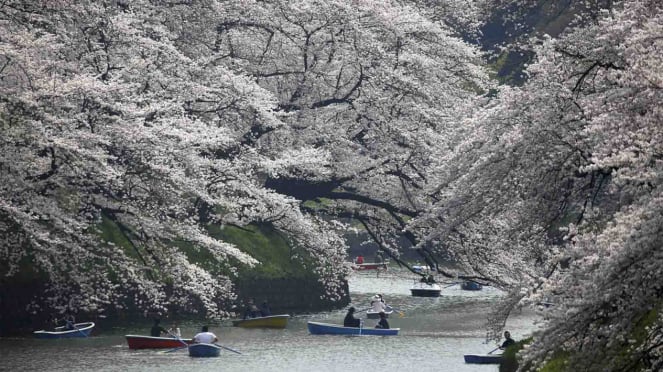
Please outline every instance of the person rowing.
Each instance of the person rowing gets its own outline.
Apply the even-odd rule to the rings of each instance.
[[[384,312],[387,308],[387,306],[381,294],[376,294],[372,299],[370,305],[371,303],[371,308],[372,312],[377,313]]]
[[[390,329],[389,322],[388,324],[387,318],[385,312],[380,312],[379,314],[380,318],[379,322],[376,324],[375,328],[382,329]]]
[[[361,324],[360,319],[358,319],[354,318],[354,314],[356,310],[354,307],[350,307],[344,319],[344,327],[354,327],[358,328]]]
[[[210,332],[208,326],[204,325],[206,326],[202,326],[201,332],[196,334],[193,338],[192,342],[195,343],[201,343],[212,344],[218,342],[218,338],[217,337],[214,333]]]
[[[161,337],[161,333],[168,334],[168,331],[164,328],[160,326],[160,319],[156,318],[152,327],[150,332],[150,336],[155,337]]]

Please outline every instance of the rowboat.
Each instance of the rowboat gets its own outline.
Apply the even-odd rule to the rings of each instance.
[[[374,270],[387,269],[387,263],[363,263],[359,264],[355,264],[351,267],[355,270],[360,270],[358,271],[365,270]]]
[[[421,297],[440,297],[441,287],[436,283],[417,282],[410,288],[412,296]]]
[[[175,348],[180,346],[184,346],[184,343],[189,344],[192,342],[192,339],[188,339],[182,338],[179,339],[171,337],[157,337],[138,335],[125,335],[128,345],[130,349],[147,349],[170,348]]]
[[[478,283],[471,281],[465,281],[461,283],[461,289],[464,290],[480,290],[482,289],[482,285]]]
[[[430,271],[430,267],[426,265],[413,265],[412,268],[413,271],[417,273],[424,273]]]
[[[502,358],[502,354],[469,354],[464,356],[465,363],[474,364],[500,364]]]
[[[250,328],[286,328],[289,317],[286,313],[281,315],[275,315],[262,317],[250,318],[239,320],[233,320],[233,326],[237,327]]]
[[[378,319],[379,317],[379,310],[378,312],[374,311],[371,307],[371,309],[366,310],[367,318],[372,319]],[[393,310],[390,305],[389,307],[388,304],[383,312],[385,313],[386,317],[390,317],[388,316],[393,313]]]
[[[218,357],[220,354],[221,347],[213,344],[203,343],[197,343],[191,344],[188,347],[189,356],[194,357]]]
[[[353,335],[357,336],[368,335],[393,336],[397,335],[400,329],[398,328],[387,329],[355,327],[346,327],[334,324],[325,323],[309,321],[307,324],[310,333],[316,335]]]
[[[45,339],[72,338],[81,338],[88,337],[96,323],[90,322],[85,322],[83,323],[78,323],[74,324],[74,329],[68,330],[67,331],[66,326],[55,327],[54,331],[49,331],[41,330],[33,332],[33,333],[36,338]]]

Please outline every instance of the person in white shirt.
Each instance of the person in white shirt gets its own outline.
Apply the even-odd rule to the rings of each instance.
[[[207,343],[209,344],[213,343],[218,342],[218,339],[214,333],[210,332],[209,331],[208,326],[203,326],[201,332],[195,335],[193,339],[193,343]]]
[[[177,323],[173,323],[173,324],[169,330],[168,329],[168,334],[169,334],[173,337],[178,338],[182,337],[181,336],[180,328],[178,327]]]
[[[372,311],[378,313],[385,311],[386,307],[386,305],[380,295],[375,295],[372,300],[371,303]]]

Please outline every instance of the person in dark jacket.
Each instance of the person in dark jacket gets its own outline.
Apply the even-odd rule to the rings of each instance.
[[[244,313],[243,319],[254,318],[259,317],[260,315],[260,311],[258,307],[256,306],[253,298],[248,299],[248,303]]]
[[[270,316],[271,314],[271,310],[267,301],[265,300],[261,305],[259,311],[260,309],[260,315],[263,317]]]
[[[505,349],[510,346],[514,344],[515,344],[515,340],[511,338],[510,332],[506,331],[504,333],[505,340],[500,347],[500,349]]]
[[[344,327],[360,327],[360,319],[358,319],[354,318],[354,313],[356,309],[354,307],[350,307],[344,319]]]
[[[150,335],[153,337],[160,337],[162,333],[168,334],[168,331],[164,328],[160,326],[160,320],[158,319],[154,319],[154,324],[152,328],[151,327]]]
[[[385,312],[381,312],[379,313],[380,319],[375,328],[385,329],[389,329],[390,328]]]

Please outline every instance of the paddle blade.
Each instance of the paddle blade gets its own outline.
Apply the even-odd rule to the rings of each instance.
[[[404,312],[400,311],[399,313],[399,317],[402,318],[405,316]]]

